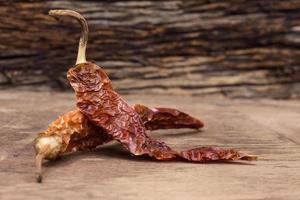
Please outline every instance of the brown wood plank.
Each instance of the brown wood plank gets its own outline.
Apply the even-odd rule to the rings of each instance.
[[[5,88],[13,86],[29,86],[45,85],[51,88],[69,88],[65,78],[66,69],[75,62],[79,32],[78,26],[75,22],[68,19],[58,22],[46,15],[49,9],[60,8],[76,9],[86,17],[90,25],[90,41],[88,47],[88,59],[96,61],[108,71],[110,76],[116,83],[117,89],[123,93],[133,92],[138,93],[163,91],[169,94],[198,94],[205,95],[218,94],[234,97],[250,97],[295,98],[300,96],[299,84],[300,80],[300,52],[299,48],[300,4],[298,0],[287,0],[283,1],[273,0],[264,1],[258,0],[229,0],[224,2],[191,0],[138,1],[134,0],[122,1],[72,1],[68,0],[52,1],[11,1],[0,3],[0,53],[0,88]]]
[[[255,199],[299,199],[300,191],[300,156],[299,133],[300,129],[297,121],[300,117],[300,103],[295,101],[247,100],[232,100],[221,98],[188,97],[180,96],[164,96],[128,95],[124,97],[131,103],[143,103],[152,106],[160,105],[179,108],[200,118],[204,121],[206,126],[203,131],[177,130],[157,131],[153,133],[154,137],[159,138],[174,147],[180,149],[205,145],[214,145],[237,148],[242,151],[259,155],[259,161],[248,163],[221,163],[201,164],[182,162],[159,162],[144,158],[132,157],[116,143],[109,144],[94,151],[66,156],[56,162],[52,162],[46,165],[44,182],[41,186],[35,182],[34,165],[34,154],[31,142],[38,132],[44,130],[49,122],[64,112],[73,109],[74,96],[70,93],[32,92],[21,91],[3,90],[0,93],[0,194],[1,200],[12,199],[138,199],[213,199],[240,199],[244,200]]]

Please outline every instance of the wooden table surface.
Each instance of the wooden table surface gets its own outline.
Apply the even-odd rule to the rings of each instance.
[[[91,199],[163,199],[207,199],[211,200],[218,199],[241,199],[245,200],[256,199],[266,199],[270,200],[285,199],[300,199],[300,102],[295,100],[287,101],[263,100],[231,100],[218,97],[204,98],[200,96],[189,97],[175,96],[124,96],[131,103],[141,103],[151,106],[165,106],[178,108],[202,119],[205,123],[205,128],[201,131],[194,131],[189,129],[158,131],[151,133],[154,137],[164,141],[172,147],[179,149],[208,145],[215,145],[225,147],[232,147],[259,156],[259,160],[254,162],[211,163],[205,164],[182,162],[161,162],[145,158],[133,157],[125,151],[116,142],[100,147],[96,150],[65,156],[56,162],[46,163],[44,170],[44,182],[38,185],[35,181],[34,152],[32,146],[32,142],[38,132],[45,130],[48,124],[58,116],[74,108],[74,98],[72,93],[31,92],[7,90],[1,90],[0,96],[0,199],[70,199],[74,200]]]

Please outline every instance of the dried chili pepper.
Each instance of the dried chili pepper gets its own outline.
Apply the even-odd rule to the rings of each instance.
[[[37,167],[39,172],[39,176],[38,180],[41,181],[41,165],[43,159],[54,159],[60,155],[72,152],[95,148],[100,145],[110,141],[114,139],[101,128],[91,123],[86,116],[85,116],[78,110],[77,110],[66,113],[50,124],[45,132],[39,134],[39,135],[35,140],[35,147],[37,155]],[[151,109],[143,105],[137,104],[135,108],[141,117],[144,124],[147,124],[146,128],[149,130],[165,129],[170,128],[199,128],[203,126],[203,123],[196,119],[178,110],[169,108]],[[159,116],[164,116],[169,113],[173,116],[168,118],[164,117],[156,117]],[[176,126],[165,125],[167,124],[174,124],[175,121]],[[185,116],[184,119],[180,116]]]
[[[76,94],[77,102],[77,106],[82,113],[94,124],[102,129],[112,138],[118,141],[129,151],[135,155],[142,155],[146,154],[159,160],[168,160],[176,158],[181,158],[192,161],[227,160],[255,160],[257,156],[242,154],[237,151],[229,149],[224,149],[216,147],[205,147],[197,148],[185,151],[174,151],[163,142],[156,141],[147,135],[146,130],[147,122],[144,124],[139,114],[122,99],[113,89],[110,80],[102,68],[93,63],[86,61],[85,56],[87,41],[88,26],[84,18],[78,13],[68,10],[53,10],[48,13],[53,16],[70,16],[76,18],[80,23],[83,29],[80,39],[76,65],[68,71],[67,77]],[[62,143],[62,141],[57,140],[57,143]],[[37,160],[40,160],[38,153]],[[166,127],[170,127],[169,123]]]

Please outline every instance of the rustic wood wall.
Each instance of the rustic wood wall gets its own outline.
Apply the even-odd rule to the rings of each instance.
[[[47,15],[48,10],[54,8],[63,8],[74,9],[82,13],[88,20],[90,27],[90,37],[87,57],[105,68],[114,82],[115,87],[122,93],[168,93],[201,95],[220,94],[232,97],[260,97],[283,98],[300,97],[300,0],[232,0],[222,1],[190,0],[166,0],[162,1],[144,0],[76,1],[67,0],[47,1],[12,1],[0,2],[0,87],[23,86],[49,86],[53,88],[68,88],[65,76],[66,69],[75,62],[78,38],[80,32],[77,23],[69,19],[58,22]]]

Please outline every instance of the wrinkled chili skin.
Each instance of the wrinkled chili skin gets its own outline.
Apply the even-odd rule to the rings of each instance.
[[[248,160],[246,161],[256,160],[256,156],[251,156],[239,153],[239,152],[233,149],[225,149],[218,147],[199,147],[201,148],[197,148],[179,152],[180,157],[184,158],[185,160],[197,162],[202,161],[202,162],[209,161],[229,160]]]
[[[108,142],[112,140],[112,137],[105,132],[102,128],[92,124],[87,117],[82,114],[79,110],[74,110],[76,111],[71,111],[61,116],[49,125],[46,131],[39,134],[39,137],[55,135],[59,136],[62,140],[62,145],[60,150],[60,154],[68,153],[74,151],[79,151],[88,149],[92,149],[100,145]]]
[[[72,68],[68,72],[67,77],[76,94],[77,102],[77,106],[81,112],[89,118],[92,122],[101,127],[109,134],[111,134],[113,138],[120,142],[125,148],[135,155],[149,154],[151,156],[156,156],[161,149],[164,149],[168,151],[168,149],[164,143],[155,142],[155,145],[146,133],[146,129],[137,112],[122,99],[112,88],[111,81],[103,70],[95,64],[89,62],[87,63],[79,64]],[[165,156],[167,160],[172,154],[165,153],[163,156]]]
[[[134,107],[135,111],[138,113],[142,120],[147,130],[169,129],[190,128],[195,129],[199,129],[203,127],[205,125],[201,121],[183,112],[176,109],[170,108],[154,108],[152,109],[140,104],[136,104]]]
[[[202,147],[180,152],[177,152],[173,150],[163,142],[157,141],[149,137],[146,133],[146,129],[142,121],[137,112],[124,101],[113,89],[110,80],[102,68],[91,62],[86,62],[88,63],[77,64],[68,71],[67,77],[71,85],[75,91],[78,109],[96,125],[102,128],[115,139],[121,143],[128,151],[135,155],[141,155],[146,154],[159,160],[168,160],[176,158],[181,158],[192,161],[198,161],[202,162],[212,160],[255,160],[257,156],[250,156],[242,154],[234,150],[226,150],[221,148],[207,147]]]
[[[70,152],[75,151],[79,151],[96,148],[98,146],[111,141],[114,139],[101,128],[95,125],[84,115],[78,110],[74,110],[66,113],[61,116],[49,125],[46,131],[40,134],[40,136],[48,136],[54,134],[62,138],[63,143],[60,152],[61,154]],[[138,104],[133,107],[135,108],[147,130],[167,129],[174,128],[193,128],[197,129],[203,126],[200,121],[176,109],[168,108],[155,108],[151,109],[144,105]]]
[[[98,146],[111,141],[114,139],[101,128],[97,126],[92,124],[86,116],[82,114],[79,110],[76,110],[65,113],[49,125],[46,131],[40,134],[40,136],[44,136],[55,135],[59,136],[63,140],[61,151],[60,149],[60,154],[76,151],[83,151],[83,150],[96,148]],[[169,108],[151,109],[146,106],[138,104],[134,106],[135,111],[136,110],[140,117],[147,130],[167,129],[172,128],[199,128],[199,124],[197,119],[191,117],[184,113],[178,110]],[[184,118],[182,117],[182,113],[186,117]],[[171,117],[167,116],[171,114]]]

